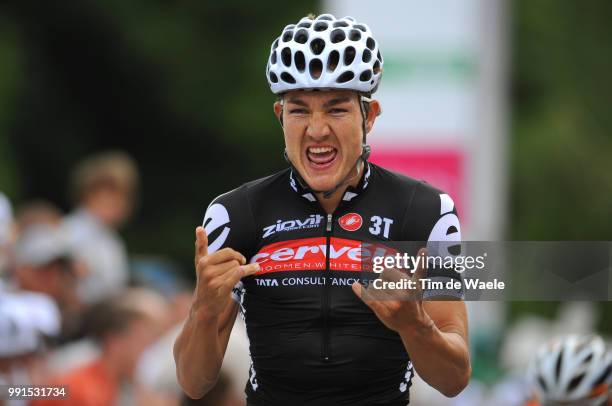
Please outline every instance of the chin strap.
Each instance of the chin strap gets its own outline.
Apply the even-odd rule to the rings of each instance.
[[[284,151],[284,158],[296,174],[296,177],[302,188],[310,191],[313,193],[322,194],[325,199],[329,199],[333,193],[335,193],[339,188],[348,184],[360,175],[360,160],[365,165],[371,152],[370,146],[366,144],[362,144],[362,154],[358,158],[354,166],[356,173],[355,175],[351,176],[353,169],[351,169],[347,175],[337,184],[333,188],[326,190],[316,190],[311,188],[303,179],[288,157],[287,150]]]
[[[357,159],[354,166],[356,173],[354,176],[350,176],[354,169],[351,169],[345,177],[337,184],[333,188],[326,190],[314,190],[305,182],[289,158],[286,149],[284,151],[284,158],[296,174],[296,177],[302,188],[306,189],[314,193],[322,194],[325,199],[329,199],[338,189],[348,184],[360,175],[361,162],[365,167],[365,165],[371,153],[371,147],[366,142],[366,123],[368,104],[373,100],[364,95],[360,95],[360,108],[362,115],[362,132],[363,136],[362,141],[362,153]],[[279,119],[282,128],[283,125],[282,116],[282,110]],[[281,100],[281,107],[282,105],[282,98]],[[377,114],[380,115],[381,111]]]

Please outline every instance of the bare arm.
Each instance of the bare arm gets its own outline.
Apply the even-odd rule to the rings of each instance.
[[[416,289],[398,290],[377,290],[372,283],[367,289],[356,282],[353,286],[354,292],[368,305],[385,325],[399,334],[416,371],[430,385],[448,397],[456,396],[467,386],[471,373],[467,337],[468,325],[465,304],[460,301],[423,301],[419,283],[415,283]],[[424,271],[421,264],[411,278],[396,269],[385,270],[381,275],[382,280],[396,281],[411,279],[416,282],[424,277]],[[425,256],[427,251],[423,248],[418,255]]]
[[[229,306],[222,316],[212,318],[200,315],[193,307],[174,346],[174,354],[178,381],[186,394],[195,399],[203,397],[216,383],[232,329],[237,313],[237,304]],[[224,323],[223,319],[228,319]]]
[[[196,260],[197,284],[190,312],[181,332],[174,345],[174,355],[178,381],[186,394],[195,399],[203,397],[216,383],[233,325],[237,314],[238,306],[231,298],[231,289],[243,277],[255,273],[259,268],[258,264],[245,265],[246,259],[239,253],[229,248],[225,248],[209,255],[207,251],[207,239],[203,229],[199,226],[196,232]]]
[[[431,301],[423,303],[424,314],[422,320],[407,327],[399,333],[417,372],[427,383],[438,390],[446,396],[452,397],[460,393],[467,385],[471,374],[471,370],[467,340],[467,317],[464,303],[460,301]]]

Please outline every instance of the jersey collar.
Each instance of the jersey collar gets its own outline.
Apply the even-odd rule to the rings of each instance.
[[[293,191],[300,195],[303,198],[310,202],[317,202],[316,198],[314,194],[299,174],[292,167],[290,170],[289,185]],[[360,181],[356,187],[350,186],[346,190],[342,198],[342,202],[350,202],[364,191],[368,186],[370,181],[371,169],[370,163],[366,161],[365,164],[365,169]]]

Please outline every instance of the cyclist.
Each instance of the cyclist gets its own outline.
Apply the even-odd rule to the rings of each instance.
[[[428,185],[388,171],[367,161],[370,149],[365,140],[382,108],[371,96],[380,83],[383,60],[369,27],[349,17],[338,19],[327,13],[315,18],[305,17],[296,24],[288,25],[272,45],[266,73],[272,92],[280,97],[273,107],[285,135],[287,170],[246,184],[215,199],[206,211],[203,227],[196,228],[196,271],[198,280],[191,311],[174,347],[178,381],[190,397],[201,397],[215,384],[237,312],[244,317],[250,342],[251,367],[246,389],[248,405],[277,405],[296,404],[405,405],[409,400],[409,389],[415,369],[424,380],[447,396],[455,396],[466,386],[471,374],[467,341],[467,316],[462,301],[373,300],[366,273],[361,270],[361,242],[422,241],[460,241],[460,227],[452,198]],[[459,277],[455,272],[428,275],[441,280]],[[437,292],[447,297],[458,292]],[[434,297],[436,292],[422,292]],[[415,275],[422,275],[422,266]]]
[[[556,405],[577,406],[607,406],[612,405],[612,352],[606,349],[605,343],[599,336],[569,336],[564,338],[552,341],[541,348],[529,366],[528,378],[534,393],[533,398],[526,403],[530,406],[552,406]]]

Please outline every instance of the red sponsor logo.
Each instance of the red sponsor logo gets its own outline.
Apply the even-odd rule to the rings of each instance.
[[[343,229],[347,231],[356,231],[361,227],[363,223],[363,219],[359,214],[355,213],[349,213],[339,218],[338,222]]]
[[[331,237],[328,252],[326,237],[321,237],[284,241],[267,245],[261,248],[257,254],[251,258],[250,263],[259,262],[261,269],[256,276],[268,273],[284,271],[293,271],[326,270],[327,258],[329,253],[329,269],[333,271],[353,271],[358,272],[372,267],[367,265],[367,259],[373,254],[369,252],[364,252],[361,241]],[[384,248],[376,247],[383,253],[386,252]]]

